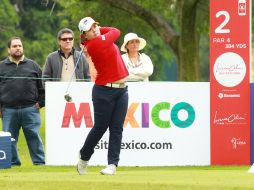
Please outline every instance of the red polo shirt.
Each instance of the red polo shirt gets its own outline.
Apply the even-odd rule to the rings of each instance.
[[[94,38],[85,42],[84,44],[86,47],[88,52],[91,57],[97,72],[97,76],[95,82],[95,84],[100,85],[105,85],[106,83],[110,83],[119,80],[128,76],[128,71],[122,59],[121,54],[118,47],[117,46],[114,42],[118,39],[120,35],[120,31],[118,29],[111,27],[100,27],[101,35]]]

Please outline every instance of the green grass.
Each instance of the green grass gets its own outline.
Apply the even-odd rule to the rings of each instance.
[[[87,175],[81,176],[78,175],[75,167],[69,166],[58,167],[52,166],[33,166],[30,158],[25,140],[22,132],[21,131],[19,143],[19,151],[22,163],[22,166],[9,169],[4,169],[0,170],[0,188],[4,190],[26,190],[30,189],[41,190],[71,190],[75,189],[94,190],[100,190],[104,189],[111,190],[244,190],[254,190],[254,174],[247,173],[249,166],[207,166],[197,167],[193,166],[171,167],[119,167],[115,176],[102,176],[99,172],[103,167],[89,167]],[[43,123],[41,133],[44,142],[45,142],[44,111],[42,108],[41,113]]]
[[[246,166],[223,166],[195,167],[119,167],[116,176],[104,176],[99,174],[101,167],[90,167],[87,175],[79,176],[75,170],[75,167],[30,166],[22,166],[3,170],[0,171],[0,179],[1,189],[7,190],[11,189],[20,190],[34,189],[39,190],[54,190],[59,189],[63,190],[72,189],[97,190],[103,189],[118,190],[239,190],[249,190],[254,189],[253,181],[254,175],[247,173],[248,167]]]

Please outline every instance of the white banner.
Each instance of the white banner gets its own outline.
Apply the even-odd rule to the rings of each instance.
[[[171,82],[147,82],[135,83],[133,82],[128,84],[129,96],[129,106],[123,133],[122,147],[119,165],[124,166],[163,166],[186,165],[210,165],[210,112],[209,83]],[[68,83],[62,82],[46,82],[46,165],[76,165],[79,157],[79,152],[93,124],[93,107],[91,99],[91,91],[94,83],[82,82],[72,82],[68,92],[72,96],[73,102],[68,104],[64,98]],[[106,165],[107,161],[108,131],[99,142],[90,161],[90,165]]]

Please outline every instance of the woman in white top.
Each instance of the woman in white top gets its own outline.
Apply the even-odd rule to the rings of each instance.
[[[151,60],[150,57],[143,53],[138,52],[143,49],[146,45],[146,41],[142,38],[138,37],[138,35],[134,33],[127,33],[124,38],[124,42],[121,47],[121,51],[126,52],[128,53],[122,54],[122,57],[127,68],[129,72],[129,76],[127,77],[127,81],[149,81],[149,76],[152,75],[153,71],[153,65]]]

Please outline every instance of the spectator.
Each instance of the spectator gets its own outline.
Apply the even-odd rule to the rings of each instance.
[[[78,64],[76,68],[75,73],[75,74],[72,79],[73,81],[80,80],[85,80],[85,79],[90,81],[90,77],[89,66],[85,56],[82,55],[78,63],[77,62],[78,59],[81,52],[79,52],[73,47],[74,41],[74,34],[72,30],[67,28],[63,28],[58,32],[57,37],[59,48],[58,50],[53,52],[49,54],[46,60],[43,70],[43,78],[45,78],[45,81],[69,81],[71,78],[74,71],[75,65],[76,63]]]
[[[41,78],[42,76],[42,72],[38,64],[32,60],[25,57],[23,53],[23,47],[21,39],[18,37],[12,37],[8,43],[8,50],[9,56],[0,63],[0,100],[3,130],[10,132],[15,141],[12,142],[12,165],[21,165],[21,162],[18,153],[17,145],[19,137],[20,128],[22,128],[26,139],[32,161],[34,165],[41,165],[45,164],[45,159],[42,140],[41,141],[40,132],[41,122],[39,110],[40,108],[44,107],[45,99],[45,92],[43,87]]]
[[[138,35],[134,33],[127,33],[124,38],[124,42],[121,47],[121,51],[126,52],[128,53],[123,54],[122,57],[127,68],[129,72],[129,76],[127,77],[127,81],[149,81],[149,76],[152,75],[153,71],[153,65],[151,60],[149,56],[148,56],[144,53],[140,53],[139,51],[143,49],[146,45],[146,41],[142,38],[138,37]]]

